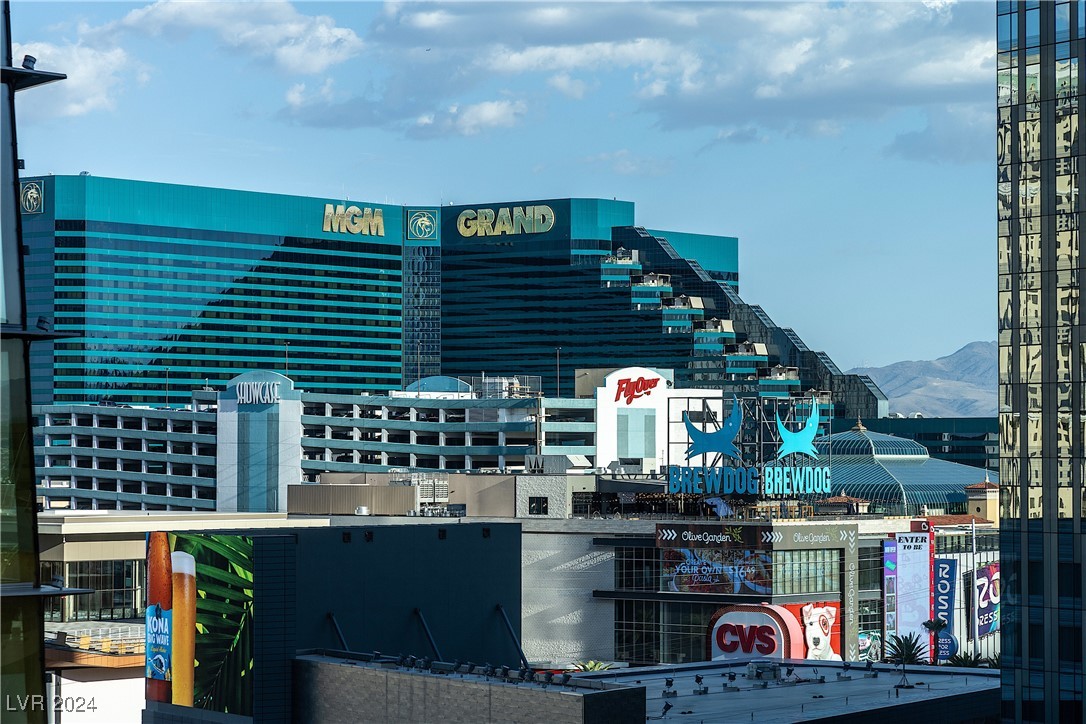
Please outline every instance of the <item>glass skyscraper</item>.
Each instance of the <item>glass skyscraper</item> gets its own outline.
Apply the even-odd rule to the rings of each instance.
[[[815,390],[831,393],[834,415],[851,418],[885,416],[887,399],[869,378],[842,373],[824,353],[810,351],[793,330],[779,327],[758,307],[739,298],[738,239],[731,237],[650,230],[634,225],[633,203],[598,199],[554,199],[442,208],[441,365],[444,375],[539,376],[548,395],[572,397],[578,388],[577,370],[642,366],[674,370],[677,387],[719,387],[743,397],[783,397]]]
[[[22,258],[22,232],[18,208],[34,201],[20,195],[15,92],[66,78],[63,74],[36,70],[34,57],[24,56],[19,68],[13,65],[9,2],[0,4],[0,74],[0,125],[4,142],[0,154],[0,252],[2,259],[2,290],[0,294],[0,482],[0,674],[0,691],[5,702],[4,722],[39,724],[49,721],[45,669],[43,617],[43,598],[62,594],[62,588],[49,581],[43,586],[40,576],[38,532],[34,477],[29,375],[31,351],[43,335],[28,322]]]
[[[123,404],[187,404],[192,388],[221,384],[248,370],[272,370],[289,375],[306,391],[334,394],[388,391],[402,386],[403,255],[405,214],[403,207],[82,176],[33,177],[23,182],[24,200],[31,188],[38,203],[22,208],[31,323],[65,336],[34,351],[34,403],[51,404],[108,401]],[[433,358],[437,342],[426,339]],[[415,299],[410,309],[426,306]]]
[[[1082,185],[1083,64],[1086,59],[1086,8],[1082,2],[1033,2],[997,2],[998,67],[997,74],[999,393],[1000,440],[1003,715],[1006,721],[1045,722],[1082,722],[1085,639],[1083,623],[1084,551],[1084,437],[1086,433],[1086,341],[1079,309],[1084,260],[1081,249]]]
[[[738,238],[644,229],[635,225],[633,203],[600,199],[560,199],[458,207],[404,207],[82,176],[30,177],[22,185],[30,323],[61,336],[34,351],[34,403],[45,405],[93,403],[185,405],[193,388],[220,387],[238,374],[263,369],[289,375],[305,392],[343,395],[383,393],[432,375],[540,377],[547,393],[575,394],[577,370],[645,365],[673,370],[679,387],[720,386],[741,396],[785,397],[813,390],[831,394],[835,415],[853,418],[885,415],[886,399],[868,378],[843,374],[825,354],[809,350],[792,330],[777,327],[761,309],[739,298]]]

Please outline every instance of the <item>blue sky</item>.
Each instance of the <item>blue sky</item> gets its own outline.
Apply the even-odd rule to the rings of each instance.
[[[741,295],[845,368],[948,355],[970,341],[995,339],[994,3],[859,3],[353,3],[266,2],[44,3],[15,1],[11,11],[16,58],[32,53],[41,69],[68,73],[68,80],[19,95],[19,142],[27,173],[77,173],[376,202],[429,204],[584,196],[634,200],[639,225],[740,237]]]

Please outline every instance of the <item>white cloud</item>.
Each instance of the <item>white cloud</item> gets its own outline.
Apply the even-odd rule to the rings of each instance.
[[[304,106],[311,105],[317,102],[328,103],[334,101],[334,79],[328,77],[315,91],[307,92],[307,85],[303,83],[296,83],[289,88],[285,95],[285,101],[290,108],[297,110]]]
[[[587,85],[584,81],[572,78],[566,73],[561,73],[550,77],[547,81],[549,85],[570,98],[579,99],[583,98],[587,89]]]
[[[663,72],[672,72],[680,70],[696,60],[689,51],[665,39],[636,38],[619,42],[597,42],[574,45],[539,45],[517,50],[502,45],[492,49],[481,59],[480,64],[492,72],[513,73],[567,71],[587,68],[594,70],[614,68],[653,68]]]
[[[297,83],[290,87],[287,92],[285,98],[288,105],[293,108],[300,108],[305,102],[305,89],[306,87],[304,83]]]
[[[474,135],[489,128],[512,127],[526,112],[526,104],[522,101],[499,100],[497,101],[488,101],[466,106],[457,113],[453,123],[456,129],[463,135]]]
[[[413,13],[406,17],[407,23],[419,29],[440,29],[448,25],[454,17],[445,11],[436,11]]]
[[[147,76],[146,68],[134,61],[120,48],[99,49],[79,44],[56,45],[40,42],[13,43],[13,57],[21,59],[26,53],[37,58],[37,69],[66,73],[68,79],[49,84],[31,93],[21,94],[19,100],[20,120],[30,120],[35,118],[80,116],[97,110],[112,110],[127,75],[134,75],[137,81]]]
[[[312,16],[300,14],[290,3],[279,0],[255,3],[229,2],[192,2],[173,0],[160,0],[153,4],[131,11],[122,19],[98,28],[86,28],[88,37],[117,39],[123,32],[136,32],[144,35],[174,37],[197,31],[212,32],[224,47],[248,55],[258,60],[270,59],[287,72],[302,74],[320,73],[358,54],[363,48],[362,41],[353,30],[337,26],[334,19],[325,15]]]
[[[628,149],[621,149],[616,151],[597,154],[584,159],[585,163],[605,165],[616,174],[632,176],[659,176],[666,175],[671,169],[672,163],[668,160],[637,156]]]
[[[627,103],[627,111],[650,115],[659,129],[755,129],[757,137],[840,134],[851,122],[876,120],[951,102],[970,102],[990,95],[994,49],[989,10],[976,3],[931,2],[783,3],[567,3],[547,5],[520,3],[399,3],[388,5],[366,35],[367,60],[383,71],[378,81],[346,92],[353,101],[334,105],[299,120],[321,126],[351,127],[379,125],[417,135],[419,118],[432,117],[424,135],[477,132],[479,128],[518,122],[515,101],[466,111],[474,99],[492,97],[510,87],[522,88],[525,101],[541,86],[575,99],[608,92],[610,102]],[[432,46],[437,53],[417,53],[416,49]]]

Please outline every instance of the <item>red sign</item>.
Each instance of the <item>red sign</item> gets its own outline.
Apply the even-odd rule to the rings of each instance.
[[[742,659],[761,656],[775,658],[841,661],[841,640],[840,605],[837,600],[779,605],[758,605],[738,604],[721,608],[710,618],[707,645],[707,659],[712,660]]]
[[[775,651],[777,647],[775,629],[767,625],[752,626],[724,623],[715,630],[716,646],[724,653],[730,654],[739,651],[749,655],[755,651],[763,655],[768,655]]]
[[[659,384],[661,378],[649,378],[641,377],[636,379],[624,378],[619,380],[616,393],[615,402],[624,397],[627,405],[631,404],[634,400],[644,396],[650,395],[652,390]]]

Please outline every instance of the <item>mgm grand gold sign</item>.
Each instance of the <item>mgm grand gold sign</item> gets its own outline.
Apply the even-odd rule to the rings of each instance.
[[[544,233],[551,230],[555,222],[555,213],[551,207],[543,205],[519,207],[502,207],[497,210],[486,208],[464,210],[458,215],[457,226],[460,235],[464,237],[479,236],[489,236]]]
[[[385,235],[382,209],[360,208],[356,206],[325,204],[323,231],[328,232],[381,236]]]

